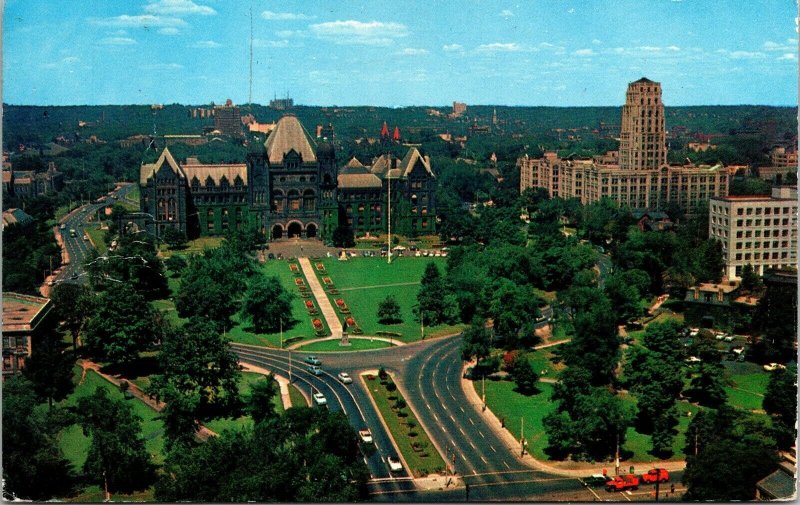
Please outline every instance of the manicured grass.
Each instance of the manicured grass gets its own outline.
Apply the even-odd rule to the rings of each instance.
[[[542,419],[555,409],[555,403],[550,400],[552,389],[552,384],[539,382],[537,386],[540,392],[534,395],[526,396],[514,391],[516,386],[513,382],[502,380],[485,380],[487,406],[504,422],[506,427],[516,440],[520,440],[521,428],[528,442],[527,449],[535,458],[545,460],[549,459],[543,450],[549,445],[542,423]],[[480,396],[482,392],[481,381],[472,381],[476,392]],[[524,417],[524,428],[521,424]]]
[[[214,237],[201,237],[188,242],[185,248],[177,250],[172,250],[168,248],[166,244],[160,244],[159,249],[162,256],[166,258],[176,254],[184,256],[201,253],[206,249],[213,249],[219,247],[224,238],[225,237],[212,236]]]
[[[124,198],[118,201],[119,204],[124,207],[131,212],[140,211],[140,190],[138,184],[134,184],[134,185]]]
[[[409,467],[409,471],[416,477],[440,472],[445,470],[445,463],[432,443],[427,434],[413,414],[408,406],[403,409],[409,416],[401,418],[397,415],[397,411],[392,408],[396,400],[390,400],[389,397],[403,398],[399,391],[389,392],[376,375],[371,381],[364,376],[367,389],[378,407],[379,412],[388,427],[397,446]],[[412,430],[418,435],[411,438],[408,434],[412,431],[408,426],[409,421],[417,424]],[[418,452],[411,446],[412,442],[418,442],[424,448]]]
[[[93,226],[85,228],[86,233],[89,235],[97,250],[101,255],[106,253],[108,249],[105,239],[106,234],[105,230],[101,230]]]
[[[111,502],[137,503],[150,502],[155,502],[154,492],[154,488],[151,487],[143,491],[135,492],[131,494],[111,494]],[[85,503],[99,503],[104,501],[104,494],[101,487],[95,485],[83,489],[81,493],[65,499],[66,502]]]
[[[677,426],[674,428],[677,432],[673,439],[672,448],[673,452],[671,457],[668,458],[669,461],[676,461],[686,459],[683,450],[686,444],[685,433],[693,417],[704,408],[687,402],[680,401],[676,403],[676,408],[679,415]],[[626,433],[626,441],[623,447],[624,450],[632,452],[632,456],[627,461],[634,462],[647,462],[660,460],[648,452],[652,449],[651,435],[637,432],[634,427],[629,427]],[[622,395],[625,402],[630,405],[630,409],[635,409],[636,402],[632,396],[626,395]],[[687,412],[691,412],[691,416],[687,416]]]
[[[138,416],[142,418],[142,434],[145,441],[145,447],[156,463],[162,463],[164,454],[163,425],[156,412],[138,399],[132,398],[126,400]],[[90,442],[88,437],[84,436],[80,427],[75,425],[61,431],[59,443],[66,457],[76,468],[80,469],[87,457]],[[75,391],[60,404],[66,407],[76,407],[79,398],[89,396],[98,388],[106,388],[111,398],[123,399],[124,395],[120,392],[118,388],[98,375],[93,371],[89,370],[83,383],[76,386]],[[82,371],[80,367],[74,367],[74,382],[78,385]]]
[[[292,317],[298,322],[289,328],[285,327],[283,333],[284,345],[289,345],[285,342],[289,339],[297,340],[318,338],[312,324],[313,318],[319,318],[323,324],[326,336],[331,334],[321,313],[315,316],[310,316],[305,306],[305,300],[311,300],[316,308],[319,309],[313,297],[303,298],[296,286],[294,273],[290,270],[289,261],[271,260],[260,266],[264,276],[277,276],[286,290],[294,295],[292,303]],[[232,318],[237,325],[232,328],[229,335],[234,342],[256,345],[280,347],[281,343],[280,332],[268,334],[257,334],[246,329],[251,326],[247,323],[242,324],[238,314]],[[300,278],[306,280],[301,274]]]
[[[292,408],[307,407],[309,406],[305,398],[300,391],[296,385],[292,384],[289,387],[289,394],[292,406]]]
[[[762,410],[763,397],[769,381],[769,372],[761,372],[742,374],[731,374],[730,377],[732,384],[725,387],[728,397],[728,403],[732,406],[745,410]]]
[[[350,346],[340,346],[340,340],[336,339],[309,343],[309,344],[301,346],[298,350],[309,352],[346,352],[385,348],[391,346],[391,343],[380,340],[371,341],[367,339],[356,339],[350,338]]]
[[[400,340],[407,342],[421,340],[421,327],[413,311],[419,289],[419,283],[426,267],[429,262],[435,262],[443,275],[447,258],[404,257],[395,259],[392,264],[388,264],[386,258],[368,258],[358,257],[343,261],[331,258],[319,261],[325,265],[325,272],[316,272],[321,284],[324,276],[330,277],[339,294],[329,295],[332,305],[338,297],[344,300],[351,312],[349,316],[353,317],[365,335],[377,335],[377,331],[388,331],[401,334]],[[385,325],[378,322],[377,313],[379,304],[390,294],[394,296],[400,306],[402,322],[398,324]],[[460,325],[441,325],[425,328],[425,337],[433,337],[460,332],[466,326]],[[348,316],[336,311],[341,321]]]

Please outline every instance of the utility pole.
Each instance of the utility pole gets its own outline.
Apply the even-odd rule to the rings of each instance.
[[[657,475],[655,486],[655,501],[658,502],[659,500],[660,477],[661,473],[660,474],[660,469],[656,469],[656,477]]]
[[[521,457],[524,456],[524,417],[521,417],[521,435],[520,439],[521,451]]]
[[[293,383],[292,382],[292,360],[291,349],[289,349],[289,369],[288,367],[289,384]]]
[[[485,411],[487,406],[486,403],[485,383],[485,375],[482,375],[482,391],[483,411]]]
[[[619,457],[619,431],[617,428],[616,441],[615,462],[615,475],[619,475],[620,462]]]
[[[282,320],[282,316],[279,321],[280,323],[280,348],[283,349],[283,337]]]

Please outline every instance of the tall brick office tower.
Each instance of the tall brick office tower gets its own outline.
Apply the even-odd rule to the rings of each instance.
[[[658,169],[667,163],[667,151],[665,135],[665,129],[664,108],[661,99],[661,84],[645,78],[643,78],[629,84],[626,94],[626,102],[623,107],[622,114],[620,153],[620,168],[624,170],[651,170]]]

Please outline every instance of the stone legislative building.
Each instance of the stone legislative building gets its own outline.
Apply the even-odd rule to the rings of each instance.
[[[287,115],[280,119],[264,144],[253,144],[244,164],[208,165],[191,158],[180,164],[166,148],[155,163],[140,166],[141,214],[147,217],[143,222],[150,232],[160,236],[166,228],[175,228],[190,237],[220,235],[253,221],[270,239],[295,238],[320,238],[328,242],[338,227],[349,227],[356,236],[383,232],[388,226],[387,214],[390,183],[392,204],[392,228],[413,235],[435,232],[435,177],[428,158],[412,147],[402,161],[385,155],[377,158],[369,169],[355,160],[339,171],[334,147],[324,139],[318,145],[294,115]]]
[[[664,108],[661,98],[661,84],[644,78],[629,84],[622,115],[619,151],[587,159],[561,158],[554,152],[546,152],[542,158],[536,159],[525,156],[518,159],[517,164],[520,169],[520,191],[530,188],[540,187],[546,189],[551,197],[576,198],[585,204],[608,198],[634,209],[665,210],[671,206],[677,206],[691,214],[698,205],[706,205],[710,198],[727,196],[730,176],[724,166],[671,165],[667,163],[667,153]]]

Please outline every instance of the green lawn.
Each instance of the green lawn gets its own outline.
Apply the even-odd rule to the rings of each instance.
[[[305,300],[311,300],[318,310],[314,297],[303,298],[296,286],[294,273],[290,270],[289,261],[271,260],[260,266],[264,276],[277,276],[285,288],[295,296],[292,302],[292,316],[297,322],[292,326],[283,330],[284,345],[300,340],[317,338],[311,319],[318,318],[323,322],[326,337],[331,334],[321,313],[315,316],[310,316],[305,306]],[[238,314],[232,319],[237,323],[228,334],[233,341],[246,344],[276,347],[280,347],[281,343],[280,332],[268,334],[258,334],[248,331],[249,323],[241,324]],[[301,274],[300,279],[306,279]]]
[[[105,254],[107,252],[108,248],[105,240],[106,234],[105,230],[101,230],[93,226],[85,228],[86,233],[89,235],[97,250],[101,255]]]
[[[755,410],[762,410],[763,397],[769,380],[769,373],[761,372],[738,374],[732,373],[730,376],[731,384],[725,387],[728,397],[728,403],[733,406],[741,409],[750,411]]]
[[[166,244],[161,244],[159,248],[161,255],[166,258],[176,254],[184,256],[201,253],[206,249],[213,249],[219,247],[224,238],[225,237],[212,236],[214,237],[201,237],[188,242],[185,248],[178,250],[172,250],[167,247]]]
[[[416,298],[419,291],[419,283],[427,264],[434,261],[443,275],[447,258],[404,257],[395,259],[392,264],[388,264],[386,258],[369,258],[357,257],[344,262],[331,258],[318,261],[325,265],[325,273],[316,271],[321,284],[324,276],[329,276],[339,291],[338,295],[328,295],[335,307],[335,299],[342,298],[350,309],[350,313],[365,335],[376,335],[378,331],[389,331],[401,334],[400,340],[407,342],[415,341],[421,339],[421,327],[413,313],[413,307],[417,302]],[[379,323],[377,317],[378,304],[390,294],[395,297],[401,307],[402,322],[398,324],[384,325]],[[463,329],[464,325],[441,325],[425,328],[425,337],[432,337],[455,333]],[[341,320],[345,318],[344,314],[338,313]]]
[[[299,407],[308,407],[308,403],[296,385],[292,384],[289,387],[289,394],[292,404],[292,408]]]
[[[399,391],[388,392],[376,375],[373,380],[365,379],[367,389],[377,405],[380,414],[388,427],[397,446],[409,467],[409,471],[417,477],[440,472],[445,470],[445,463],[421,426],[409,408],[405,407],[403,411],[409,415],[405,417],[399,417],[397,411],[392,408],[396,400],[390,400],[389,397],[403,398]],[[416,424],[412,431],[418,434],[413,437],[409,436],[411,430],[408,426],[409,421]],[[416,451],[412,446],[412,442],[418,442],[422,448]]]
[[[145,440],[146,448],[156,463],[163,463],[163,423],[157,419],[158,414],[144,403],[134,398],[126,400],[133,408],[134,412],[142,418],[142,434]],[[59,443],[66,457],[76,468],[80,469],[88,454],[89,439],[83,435],[82,430],[79,426],[74,425],[61,432]],[[72,407],[76,406],[79,398],[91,395],[97,388],[102,387],[107,389],[111,398],[125,398],[117,387],[90,370],[87,373],[83,384],[77,385],[75,391],[60,405]],[[74,380],[76,384],[80,381],[82,370],[77,365],[74,369]]]
[[[367,339],[356,339],[350,338],[350,346],[339,346],[340,341],[337,339],[315,342],[310,343],[302,346],[298,349],[305,352],[346,352],[385,348],[391,346],[391,343],[380,340],[371,341]]]
[[[129,192],[123,199],[119,200],[119,204],[123,207],[130,212],[140,211],[140,190],[138,184],[134,184],[133,188]]]

